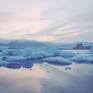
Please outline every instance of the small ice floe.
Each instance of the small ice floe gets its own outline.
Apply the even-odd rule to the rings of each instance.
[[[77,63],[93,63],[93,55],[91,54],[80,54],[78,55],[74,56],[76,57],[71,58],[71,60]]]
[[[69,60],[62,57],[47,57],[49,58],[44,58],[43,61],[44,61],[51,64],[58,65],[68,65],[72,64],[72,61]]]
[[[75,56],[76,54],[70,51],[65,51],[63,49],[59,55],[66,58],[70,58]]]
[[[1,64],[0,62],[0,67],[3,67],[13,69],[20,69],[21,67],[24,68],[32,68],[33,64],[34,63],[30,63],[26,62],[28,63],[24,62],[26,63],[22,62],[24,63],[20,62],[2,62]]]
[[[69,67],[66,67],[65,70],[71,70],[73,68]]]
[[[93,54],[93,45],[90,49],[90,53]]]

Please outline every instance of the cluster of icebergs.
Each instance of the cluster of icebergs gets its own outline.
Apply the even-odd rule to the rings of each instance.
[[[11,49],[8,45],[8,47],[2,47],[0,50],[0,66],[2,66],[12,68],[19,68],[21,67],[30,68],[32,67],[34,63],[38,63],[42,62],[40,63],[46,62],[50,64],[59,65],[69,65],[73,63],[93,63],[93,47],[91,47],[87,53],[76,53],[72,51],[75,49],[73,49],[70,51],[66,51],[59,48],[58,46],[52,45],[48,44],[50,45],[44,45],[43,43],[43,46],[41,46],[37,44],[37,46],[33,47],[26,47],[22,48],[21,46],[20,49],[17,45],[17,47],[12,47]],[[79,46],[80,48],[80,45]]]

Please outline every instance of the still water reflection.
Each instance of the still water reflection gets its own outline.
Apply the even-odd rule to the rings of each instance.
[[[0,93],[41,93],[42,83],[42,79],[45,78],[46,73],[43,68],[38,65],[34,65],[32,69],[15,69],[17,70],[13,69],[1,68],[0,71]]]
[[[25,68],[16,69],[0,68],[0,93],[92,93],[93,89],[93,65],[91,64],[74,64],[66,66],[57,66],[48,64],[44,63],[46,64],[34,64],[32,68],[30,69],[23,69]]]

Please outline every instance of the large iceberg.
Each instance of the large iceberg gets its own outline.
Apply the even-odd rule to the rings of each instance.
[[[22,51],[21,55],[27,58],[28,59],[39,59],[49,57],[58,56],[61,52],[58,48],[50,46],[46,46],[38,49],[34,49],[28,48]]]

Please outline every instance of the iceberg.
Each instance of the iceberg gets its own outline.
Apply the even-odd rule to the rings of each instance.
[[[6,67],[9,68],[13,69],[17,69],[21,68],[22,64],[21,66],[21,63],[13,62],[11,63],[7,63]]]
[[[22,67],[25,68],[31,68],[33,65],[33,63],[29,62],[31,63],[22,62],[24,63],[18,62],[10,62],[5,65],[7,68],[15,69],[18,69]]]
[[[7,62],[19,61],[26,60],[26,58],[21,56],[4,56],[3,58],[2,56],[2,60],[6,61]]]
[[[79,54],[70,59],[73,61],[77,63],[93,63],[93,55],[91,54]]]
[[[50,46],[46,46],[38,49],[34,49],[28,48],[23,50],[21,54],[23,56],[27,58],[28,59],[39,59],[49,57],[58,56],[61,52],[58,48]]]
[[[62,50],[60,54],[59,55],[66,58],[70,58],[75,56],[76,54],[72,52],[64,51]]]
[[[69,60],[62,57],[47,57],[49,58],[44,58],[43,61],[51,64],[60,65],[68,65],[72,64],[72,61]]]
[[[90,53],[92,53],[93,55],[93,47],[90,48]]]

